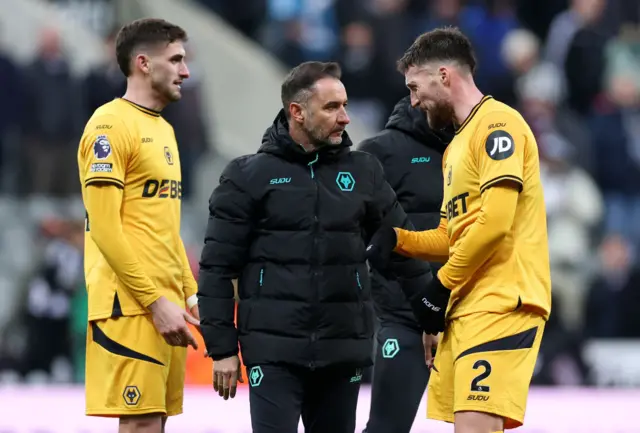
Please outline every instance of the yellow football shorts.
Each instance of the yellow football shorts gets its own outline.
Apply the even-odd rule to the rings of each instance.
[[[459,411],[472,411],[488,413],[503,417],[506,429],[516,428],[523,424],[528,393],[545,325],[544,319],[539,314],[523,311],[517,311],[509,314],[477,313],[451,320],[442,334],[436,353],[427,391],[427,418],[454,423],[454,414]]]
[[[86,414],[92,416],[115,417],[159,413],[170,416],[182,413],[187,348],[169,346],[156,330],[150,315],[138,315],[92,321],[88,325],[86,349],[86,376],[85,380]]]

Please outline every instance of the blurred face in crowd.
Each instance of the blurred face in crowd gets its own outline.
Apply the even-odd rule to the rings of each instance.
[[[316,147],[321,147],[325,145],[338,145],[342,143],[342,136],[350,120],[346,110],[347,104],[347,94],[344,86],[340,80],[333,78],[322,78],[316,82],[311,93],[306,101],[302,103],[292,103],[290,109],[292,121],[297,122],[309,139],[311,144]]]
[[[616,235],[608,235],[603,241],[600,247],[600,256],[605,273],[609,274],[622,273],[626,272],[630,266],[631,262],[631,246],[623,237]]]
[[[186,64],[185,59],[186,54],[184,45],[181,41],[177,41],[164,46],[154,47],[137,56],[136,61],[139,67],[149,80],[153,91],[163,100],[169,102],[178,101],[181,97],[181,86],[183,81],[189,78],[189,71]]]
[[[450,87],[452,70],[446,66],[439,66],[433,63],[428,63],[421,66],[410,66],[405,73],[405,81],[410,93],[412,107],[418,107],[426,113],[430,127],[434,129],[442,129],[450,125],[454,117],[454,110],[451,101],[451,96]]]
[[[580,15],[585,23],[592,23],[597,21],[601,17],[603,12],[606,5],[606,0],[573,0],[572,5],[573,9]]]

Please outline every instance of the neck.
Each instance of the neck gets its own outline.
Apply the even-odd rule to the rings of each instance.
[[[127,89],[123,97],[125,99],[136,104],[151,110],[160,112],[166,107],[167,103],[161,98],[145,83],[140,83],[136,78],[129,78],[128,80]]]
[[[481,101],[484,96],[482,92],[478,89],[473,81],[463,83],[460,87],[460,89],[457,93],[453,95],[454,118],[456,125],[461,125],[467,118],[475,106]]]
[[[315,146],[311,143],[307,134],[294,127],[290,125],[289,129],[289,133],[292,139],[298,144],[305,149],[306,152],[312,152],[316,150]]]

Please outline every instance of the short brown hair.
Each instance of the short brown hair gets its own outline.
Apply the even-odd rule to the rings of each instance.
[[[337,63],[331,62],[308,61],[293,68],[286,77],[281,87],[281,100],[288,119],[289,114],[288,110],[289,106],[292,102],[305,103],[311,94],[313,85],[321,79],[329,77],[337,79],[341,79],[341,68]]]
[[[438,28],[420,35],[408,49],[397,63],[398,70],[403,74],[412,66],[419,66],[431,61],[453,61],[469,69],[472,74],[475,73],[476,65],[476,57],[470,40],[456,27],[445,27]]]
[[[187,42],[187,34],[182,28],[178,26],[161,19],[141,19],[132,22],[122,27],[119,31],[116,37],[116,58],[120,69],[127,78],[131,73],[131,61],[135,51],[141,47],[163,44],[167,45],[176,41]]]

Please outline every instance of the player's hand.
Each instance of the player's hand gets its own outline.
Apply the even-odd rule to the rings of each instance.
[[[244,383],[241,371],[241,364],[238,356],[236,355],[213,362],[213,386],[215,391],[225,400],[235,397],[237,388],[237,382]]]
[[[397,244],[397,235],[395,229],[392,227],[387,225],[383,225],[376,231],[367,247],[365,254],[371,266],[380,272],[385,272],[388,267],[391,255]]]
[[[188,312],[164,297],[160,297],[148,307],[151,311],[155,327],[169,345],[185,347],[191,345],[196,351],[198,347],[195,339],[188,328],[187,323],[197,326],[199,326],[199,321]]]
[[[451,291],[442,285],[439,279],[436,275],[426,287],[423,291],[419,293],[410,300],[410,304],[412,308],[414,315],[425,333],[435,335],[443,331],[445,326],[445,315]]]
[[[424,348],[425,354],[425,362],[429,369],[433,368],[433,364],[435,356],[435,352],[437,348],[439,341],[439,335],[434,335],[423,333],[422,340]]]

